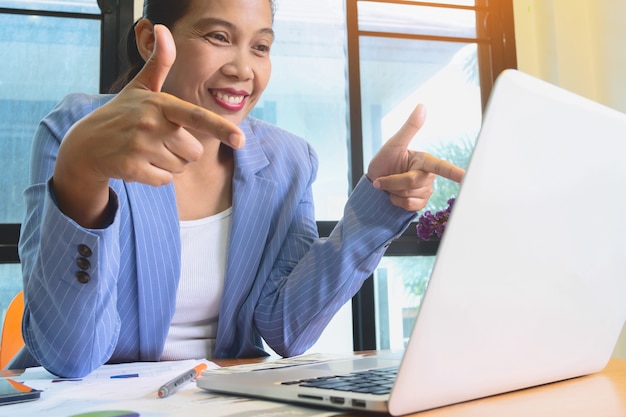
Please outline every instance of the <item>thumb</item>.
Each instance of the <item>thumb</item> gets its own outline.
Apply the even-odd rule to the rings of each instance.
[[[160,91],[170,70],[176,57],[176,49],[174,41],[170,31],[166,26],[157,24],[153,28],[154,40],[153,51],[143,67],[130,84],[136,88],[141,88],[156,92]]]
[[[407,148],[414,137],[424,124],[426,117],[426,109],[423,104],[419,104],[412,112],[398,132],[389,139],[387,143],[392,146],[398,146]]]

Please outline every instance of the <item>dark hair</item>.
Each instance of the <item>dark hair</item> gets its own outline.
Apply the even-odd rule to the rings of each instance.
[[[138,19],[129,29],[121,45],[125,46],[126,56],[123,57],[125,70],[120,75],[113,84],[110,89],[110,93],[117,93],[136,76],[144,65],[145,62],[138,50],[136,44],[135,27],[140,20],[145,18],[149,20],[154,24],[162,24],[171,29],[176,22],[186,14],[192,0],[144,0],[143,13],[142,18]]]
[[[154,24],[162,24],[171,30],[176,22],[186,14],[191,4],[192,0],[144,0],[143,12],[143,16],[130,27],[122,43],[126,51],[126,56],[123,57],[125,69],[113,84],[109,90],[110,93],[119,93],[139,72],[145,63],[137,48],[135,32],[135,27],[140,19],[148,19]],[[275,13],[275,0],[269,0],[272,12],[272,21]]]

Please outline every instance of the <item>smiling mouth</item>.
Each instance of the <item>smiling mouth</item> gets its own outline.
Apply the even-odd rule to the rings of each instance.
[[[211,91],[211,94],[219,100],[228,104],[236,106],[242,103],[246,96],[244,95],[240,95],[228,94],[223,92],[217,91]]]

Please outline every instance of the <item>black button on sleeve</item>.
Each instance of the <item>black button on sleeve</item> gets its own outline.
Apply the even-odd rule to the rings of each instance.
[[[84,258],[80,257],[82,258],[77,258],[76,263],[79,268],[84,271],[89,270],[91,267],[91,263],[85,258]]]
[[[87,272],[83,271],[78,271],[75,276],[78,282],[85,284],[89,282],[90,280],[90,276]]]
[[[78,246],[78,253],[83,257],[87,258],[91,256],[92,255],[92,251],[90,247],[86,245],[82,244],[81,244],[79,245]]]

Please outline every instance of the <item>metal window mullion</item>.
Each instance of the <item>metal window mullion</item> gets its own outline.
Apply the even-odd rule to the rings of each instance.
[[[362,36],[388,38],[400,39],[415,40],[440,41],[445,42],[472,43],[489,43],[490,39],[486,37],[478,37],[474,38],[462,37],[456,37],[432,35],[418,34],[411,34],[391,32],[369,31],[359,31],[357,35]]]
[[[358,181],[365,171],[364,162],[362,121],[360,67],[360,51],[358,25],[357,0],[347,0],[346,5],[347,45],[348,67],[348,112],[349,138],[348,142],[349,150],[349,182],[352,190],[356,185]]]
[[[485,7],[478,5],[472,6],[453,4],[439,3],[429,2],[425,2],[406,0],[357,0],[360,2],[383,3],[415,6],[428,7],[461,10],[475,11]]]
[[[100,93],[106,93],[117,78],[124,70],[125,61],[122,57],[120,49],[123,45],[122,39],[124,39],[134,20],[133,4],[129,1],[118,1],[103,10],[101,29],[101,56]]]

